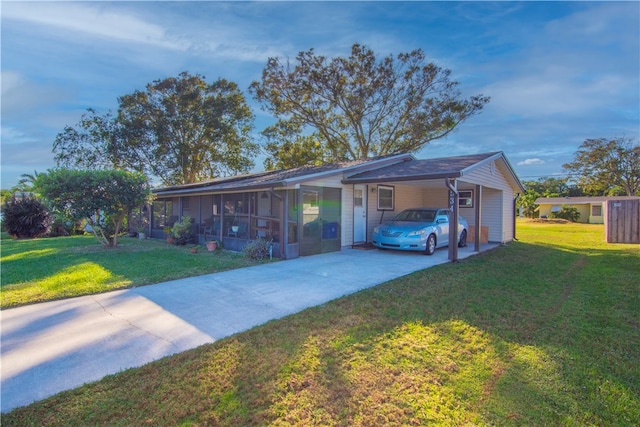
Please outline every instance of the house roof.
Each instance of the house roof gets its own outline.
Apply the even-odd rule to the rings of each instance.
[[[415,158],[410,154],[400,154],[343,162],[328,163],[318,166],[305,166],[297,168],[274,171],[268,171],[217,179],[198,183],[179,185],[154,189],[155,194],[164,196],[190,194],[217,191],[221,192],[230,191],[281,188],[332,175],[338,173],[356,172],[366,168],[383,167],[391,163],[406,162]]]
[[[345,162],[330,163],[319,166],[307,166],[285,170],[269,171],[212,180],[198,183],[159,188],[152,191],[159,196],[168,196],[221,192],[244,191],[286,187],[337,174],[343,174],[342,183],[373,183],[443,179],[444,178],[460,178],[491,161],[501,161],[507,172],[505,177],[512,185],[524,192],[523,186],[502,151],[481,154],[418,160],[410,154],[391,155]]]
[[[461,177],[466,169],[488,158],[492,157],[499,153],[484,153],[486,154],[468,155],[464,156],[417,160],[392,165],[352,175],[342,181],[348,183],[402,181],[429,179],[450,178],[456,178]]]
[[[582,204],[601,203],[612,200],[633,200],[640,199],[640,196],[597,196],[593,197],[551,197],[553,198],[541,197],[535,200],[535,204],[541,205],[542,204],[560,205],[567,204],[574,204],[572,205]]]
[[[506,177],[510,184],[524,192],[524,188],[503,152],[492,152],[488,153],[429,159],[414,160],[410,162],[399,163],[349,176],[343,183],[371,183],[411,181],[422,180],[432,180],[446,178],[454,179],[463,177],[489,162],[500,160],[504,163],[505,168],[508,172]]]

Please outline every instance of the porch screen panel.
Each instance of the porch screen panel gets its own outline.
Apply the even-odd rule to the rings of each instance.
[[[289,203],[288,220],[288,244],[298,243],[298,208],[299,210],[298,192],[295,190],[288,190]]]
[[[321,253],[321,229],[320,206],[320,188],[312,188],[304,188],[302,191],[302,228],[301,255],[311,255]]]
[[[153,218],[152,229],[161,229],[166,226],[171,226],[170,219],[172,218],[173,208],[173,202],[170,200],[162,200],[158,201],[154,201],[152,207],[153,205]]]
[[[321,206],[320,209],[322,229],[321,242],[321,252],[339,251],[341,247],[341,189],[325,187],[322,190]]]

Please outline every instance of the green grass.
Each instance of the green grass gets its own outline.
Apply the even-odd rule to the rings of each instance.
[[[191,254],[188,246],[172,246],[163,241],[151,239],[145,240],[123,237],[117,248],[106,248],[98,244],[94,236],[75,236],[69,237],[23,240],[2,239],[1,256],[1,292],[0,307],[7,308],[21,305],[151,284],[169,280],[243,267],[253,264],[238,253],[218,250],[214,253],[207,252],[205,246],[200,246],[198,254]]]
[[[425,270],[186,352],[118,374],[3,415],[3,425],[318,425],[329,426],[416,425],[500,425],[527,426],[640,425],[640,246],[605,244],[602,226],[518,223],[518,241],[455,264],[447,264]]]

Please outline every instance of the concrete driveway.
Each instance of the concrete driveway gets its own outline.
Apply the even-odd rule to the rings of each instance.
[[[432,256],[404,252],[352,249],[167,282],[155,285],[4,310],[0,311],[1,337],[1,411],[5,412],[120,371],[139,366],[171,354],[184,351],[251,328],[264,323],[419,270],[447,262],[447,248],[439,250]],[[460,249],[460,259],[474,254],[471,247]]]

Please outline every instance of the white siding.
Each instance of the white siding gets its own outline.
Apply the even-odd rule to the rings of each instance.
[[[515,196],[515,192],[506,179],[504,174],[508,172],[503,162],[499,161],[492,164],[486,164],[460,179],[467,183],[478,184],[482,185],[482,226],[489,226],[489,241],[498,242],[504,243],[513,240],[514,231],[513,226],[513,200]],[[470,222],[474,221],[473,217]]]
[[[483,226],[489,227],[489,232],[488,239],[492,242],[503,242],[503,225],[502,221],[503,217],[502,213],[503,201],[501,191],[489,188],[483,188],[482,193],[482,212],[481,217]]]
[[[484,186],[496,189],[513,191],[513,190],[505,178],[503,171],[502,162],[496,162],[492,162],[476,169],[467,175],[464,175],[461,179],[461,181],[468,182],[475,184],[480,184]],[[493,163],[494,167],[490,164]]]
[[[342,247],[349,246],[349,247],[353,245],[353,228],[354,224],[353,217],[353,185],[349,184],[342,187],[342,199],[341,238],[341,243]]]

